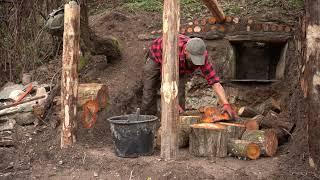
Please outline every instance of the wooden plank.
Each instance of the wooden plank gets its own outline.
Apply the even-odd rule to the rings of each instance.
[[[225,40],[226,39],[233,42],[242,41],[252,41],[267,42],[280,43],[284,43],[286,42],[292,37],[291,34],[287,33],[273,32],[240,32],[231,34],[225,36]]]
[[[75,141],[74,127],[75,125],[77,114],[77,107],[78,85],[78,64],[80,56],[79,55],[80,47],[79,49],[80,35],[80,7],[75,1],[71,1],[65,5],[64,16],[64,24],[63,47],[63,56],[62,60],[63,68],[62,66],[61,90],[62,110],[64,119],[62,124],[61,139],[61,148],[66,148],[71,146]]]
[[[223,22],[225,19],[225,15],[222,9],[217,0],[202,0],[203,2],[208,8],[214,17],[216,17],[217,21],[219,22]]]
[[[161,117],[161,129],[162,127],[161,136],[161,156],[164,160],[168,160],[175,159],[177,155],[178,149],[178,125],[179,113],[177,108],[178,106],[178,97],[177,99],[178,91],[179,78],[178,51],[178,36],[180,21],[180,0],[171,1],[173,0],[164,0],[163,21],[163,57],[162,72],[161,95],[161,110],[162,108]]]

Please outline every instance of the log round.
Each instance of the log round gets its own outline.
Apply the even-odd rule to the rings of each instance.
[[[190,141],[189,152],[195,156],[208,157],[226,157],[227,155],[228,134],[225,126],[216,124],[206,123],[200,123],[202,124],[197,124],[191,125]]]
[[[262,151],[262,154],[268,156],[274,156],[277,150],[278,146],[278,140],[276,134],[273,130],[269,129],[265,130],[248,130],[244,132],[241,139],[253,142],[259,144],[260,147]]]
[[[99,110],[105,108],[107,104],[107,100],[108,94],[107,86],[104,84],[92,83],[88,83],[86,84],[79,84],[78,91],[78,100],[77,102],[79,106],[82,106],[90,100],[95,100],[97,101],[99,106]]]
[[[234,139],[229,139],[228,144],[228,154],[230,154],[237,157],[241,157],[250,159],[254,160],[259,158],[261,153],[261,150],[258,144],[248,141],[244,140]]]

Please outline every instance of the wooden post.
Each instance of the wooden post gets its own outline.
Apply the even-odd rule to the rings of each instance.
[[[177,154],[178,148],[178,120],[179,116],[178,109],[178,97],[177,99],[178,91],[179,78],[178,51],[178,36],[180,21],[180,0],[164,0],[163,21],[163,56],[162,73],[161,96],[161,110],[162,108],[161,117],[161,126],[162,130],[161,137],[161,157],[165,160],[175,159]]]
[[[64,14],[64,24],[63,47],[63,54],[62,63],[63,65],[62,70],[61,89],[62,111],[64,115],[64,119],[62,124],[61,139],[61,148],[66,148],[70,146],[75,142],[74,127],[76,120],[77,107],[78,85],[78,73],[77,73],[79,57],[80,26],[80,7],[75,1],[71,1],[65,5]]]
[[[217,21],[219,22],[223,22],[225,19],[225,15],[222,9],[218,3],[217,0],[202,0],[204,3],[208,8],[213,15],[215,18],[216,16]]]
[[[307,23],[306,30],[306,61],[305,78],[305,82],[307,82],[308,89],[308,93],[307,97],[309,106],[308,107],[308,130],[309,138],[308,136],[309,149],[311,156],[309,160],[311,166],[315,168],[320,167],[320,140],[319,142],[320,132],[319,130],[320,126],[320,89],[320,27],[320,0],[306,0],[305,2]]]

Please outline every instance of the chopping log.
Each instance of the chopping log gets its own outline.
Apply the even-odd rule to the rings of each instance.
[[[199,114],[198,116],[194,115],[182,115],[180,116],[179,117],[179,122],[178,127],[179,125],[178,132],[178,142],[179,148],[187,147],[189,144],[189,137],[191,130],[191,129],[190,125],[195,124],[200,122],[200,120],[201,116]],[[160,127],[157,133],[156,139],[156,143],[157,147],[160,147],[161,145],[161,127]],[[183,114],[187,114],[189,113],[193,114],[193,112],[186,112]]]
[[[241,138],[242,134],[245,132],[246,128],[244,124],[238,123],[221,122],[217,122],[213,124],[217,124],[226,126],[227,134],[228,132],[228,136],[229,140],[231,138],[237,139]]]
[[[226,127],[222,125],[209,123],[200,123],[202,124],[197,124],[191,125],[190,141],[189,152],[195,156],[208,157],[226,157],[227,155],[227,144],[228,134],[226,130]]]
[[[259,114],[259,112],[258,112],[254,109],[250,107],[246,106],[242,107],[241,107],[238,112],[238,115],[241,117],[246,117],[251,118]]]
[[[277,113],[280,113],[281,110],[280,103],[273,98],[270,98],[268,99],[264,102],[256,106],[255,108],[259,114],[261,114],[265,115],[269,112],[268,111],[272,110]]]
[[[107,104],[107,100],[108,94],[107,86],[104,84],[92,83],[88,83],[86,84],[79,84],[78,91],[78,99],[77,104],[80,106],[82,106],[90,100],[95,100],[97,101],[99,106],[99,110],[105,108]]]
[[[228,152],[228,154],[230,154],[233,156],[239,157],[246,158],[254,160],[259,158],[261,153],[261,150],[258,144],[248,141],[244,140],[234,139],[229,139],[227,148]]]
[[[278,140],[275,132],[271,129],[266,129],[268,130],[246,130],[242,136],[241,140],[245,140],[259,144],[259,145],[261,149],[261,154],[267,156],[274,156],[277,150],[278,146]]]

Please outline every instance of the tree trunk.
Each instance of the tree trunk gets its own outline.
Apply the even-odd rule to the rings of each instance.
[[[278,144],[278,140],[274,131],[269,129],[267,130],[248,130],[243,134],[241,139],[244,140],[245,140],[259,144],[259,145],[261,149],[261,154],[268,156],[274,156],[277,150]]]
[[[307,25],[306,34],[306,40],[307,38],[306,47],[306,57],[305,82],[307,82],[308,90],[307,98],[309,106],[308,111],[308,132],[309,136],[308,138],[309,146],[309,150],[312,158],[309,160],[314,162],[315,167],[320,166],[320,143],[319,139],[320,135],[320,110],[319,112],[320,106],[320,47],[320,0],[306,0],[305,4],[306,10]]]
[[[201,123],[203,124],[199,124],[191,125],[190,142],[189,149],[190,153],[196,156],[211,157],[226,157],[227,155],[227,150],[228,134],[225,128],[227,127],[224,127],[226,126],[209,123]]]
[[[64,119],[62,124],[61,139],[61,147],[64,148],[71,146],[75,141],[74,127],[75,125],[77,114],[77,107],[78,85],[78,73],[77,73],[79,57],[80,25],[80,6],[71,2],[65,5],[64,26],[63,52],[63,61],[61,85],[61,90],[62,110],[64,115]]]
[[[175,159],[177,155],[178,147],[178,120],[179,116],[177,106],[178,108],[178,97],[177,99],[178,92],[179,76],[178,53],[178,36],[180,21],[180,1],[164,0],[163,19],[163,57],[162,72],[161,95],[161,110],[162,108],[161,117],[162,117],[161,124],[162,129],[161,142],[161,157],[166,160]]]
[[[228,154],[238,157],[246,158],[254,160],[259,158],[261,153],[261,150],[258,144],[250,142],[250,141],[234,139],[229,139],[228,144]]]

